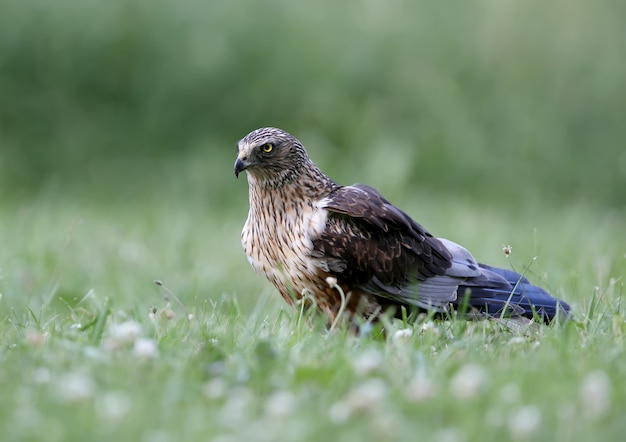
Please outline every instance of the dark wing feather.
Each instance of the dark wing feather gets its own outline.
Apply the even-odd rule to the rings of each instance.
[[[437,275],[444,275],[451,264],[452,257],[444,245],[405,213],[391,204],[376,190],[366,185],[359,184],[352,186],[339,187],[328,196],[324,206],[329,212],[325,229],[319,237],[313,241],[314,249],[313,255],[322,261],[331,273],[336,274],[353,285],[369,287],[375,286],[391,294],[396,290],[400,290],[411,282],[422,281]]]
[[[459,286],[459,293],[466,293],[466,289],[470,291],[468,302],[470,306],[477,308],[484,313],[497,316],[505,308],[531,319],[537,316],[547,322],[551,321],[560,314],[563,319],[569,315],[570,307],[566,302],[554,297],[541,287],[533,285],[526,277],[511,270],[480,264],[480,267],[490,273],[499,275],[508,281],[510,287],[468,287],[463,285]],[[457,306],[465,301],[460,297]]]

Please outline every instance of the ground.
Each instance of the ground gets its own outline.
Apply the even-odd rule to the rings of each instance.
[[[185,440],[406,440],[417,436],[440,441],[491,440],[618,440],[626,429],[621,412],[626,404],[624,356],[625,317],[620,301],[624,258],[618,219],[605,212],[579,209],[536,212],[525,216],[500,210],[473,211],[465,203],[445,204],[446,210],[434,210],[437,202],[424,197],[419,205],[424,223],[438,227],[437,232],[466,244],[479,258],[521,270],[528,266],[528,275],[571,303],[575,318],[564,325],[511,328],[499,322],[434,321],[426,317],[413,322],[385,321],[386,335],[377,328],[368,337],[355,337],[341,326],[329,333],[321,320],[290,309],[267,283],[249,267],[238,240],[243,208],[217,213],[199,205],[187,208],[182,204],[107,205],[50,198],[14,203],[0,212],[2,279],[0,283],[0,380],[4,397],[0,404],[3,440],[129,440],[152,441]],[[463,213],[463,224],[453,221],[455,212]],[[415,214],[419,206],[408,204],[407,210]],[[512,246],[507,258],[502,245]]]

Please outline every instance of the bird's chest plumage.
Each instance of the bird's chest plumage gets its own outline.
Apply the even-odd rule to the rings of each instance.
[[[323,279],[320,275],[320,270],[311,254],[313,247],[313,240],[319,236],[325,227],[327,212],[322,206],[323,200],[298,198],[297,189],[257,189],[250,187],[250,210],[242,234],[242,242],[248,259],[257,272],[262,273],[277,287],[283,296],[287,298],[294,294],[298,296],[312,284],[323,284]]]

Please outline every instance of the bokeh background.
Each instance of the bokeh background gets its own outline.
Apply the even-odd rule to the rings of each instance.
[[[560,0],[551,2],[483,0],[451,4],[432,0],[291,2],[287,0],[215,2],[150,0],[80,1],[8,0],[0,4],[0,184],[3,198],[23,198],[43,192],[109,199],[134,199],[195,195],[212,207],[227,207],[241,190],[231,179],[236,140],[263,124],[280,126],[302,139],[317,162],[340,182],[367,181],[393,194],[407,193],[407,189],[428,188],[429,192],[530,204],[538,198],[545,204],[568,205],[583,202],[602,207],[622,208],[626,203],[626,59],[624,55],[626,5],[619,1]]]
[[[272,288],[252,272],[241,249],[239,235],[247,213],[246,179],[234,180],[236,142],[252,129],[271,124],[290,131],[304,142],[314,160],[339,183],[365,182],[376,187],[435,234],[463,243],[479,260],[521,270],[538,255],[528,275],[556,295],[578,304],[623,282],[626,242],[623,227],[626,210],[626,3],[612,0],[522,1],[480,0],[450,4],[436,0],[388,0],[294,2],[286,0],[225,2],[146,0],[10,0],[0,2],[0,279],[4,308],[38,311],[53,298],[75,303],[92,291],[143,311],[163,293],[151,285],[153,279],[163,279],[186,303],[233,296],[251,310],[265,293],[281,305]],[[501,245],[511,244],[515,253],[507,262]]]
[[[0,441],[66,441],[271,440],[389,440],[499,440],[623,440],[625,432],[624,282],[626,278],[626,0],[306,0],[0,0],[0,420]],[[338,182],[372,184],[432,232],[465,245],[479,261],[520,271],[572,306],[575,319],[565,327],[510,329],[495,322],[416,325],[412,339],[369,339],[355,341],[304,322],[248,264],[239,241],[248,206],[246,179],[233,177],[236,142],[254,128],[268,125],[284,128],[303,141],[315,162]],[[159,354],[144,360],[129,343],[108,345],[129,322],[155,341]],[[480,396],[455,395],[457,378],[477,392],[490,381]],[[352,402],[355,416],[333,418]],[[460,373],[481,365],[478,378]],[[504,244],[513,246],[510,257],[502,253]],[[384,388],[362,389],[378,380]],[[152,283],[161,279],[172,293]]]

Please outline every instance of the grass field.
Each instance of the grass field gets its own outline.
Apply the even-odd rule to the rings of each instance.
[[[490,440],[619,440],[626,430],[623,412],[626,405],[625,318],[621,301],[625,263],[622,215],[581,208],[517,212],[477,203],[427,197],[403,198],[406,208],[435,232],[466,244],[480,259],[520,270],[531,264],[527,274],[573,304],[575,319],[564,325],[513,330],[495,322],[433,322],[425,318],[411,325],[398,321],[386,324],[388,334],[356,339],[342,329],[329,333],[316,318],[304,318],[284,305],[272,288],[248,266],[238,241],[247,199],[245,182],[232,180],[237,201],[232,210],[213,211],[200,203],[176,203],[177,198],[133,204],[105,204],[48,195],[4,206],[0,215],[2,278],[0,282],[0,378],[3,399],[0,403],[1,440],[127,440],[150,441],[206,440],[414,440],[420,438],[441,441]],[[504,258],[502,243],[513,245],[512,256]],[[173,294],[153,281],[160,280]]]
[[[626,75],[624,1],[524,1],[478,0],[451,5],[437,0],[338,1],[295,2],[288,0],[222,2],[114,0],[0,1],[0,442],[9,441],[363,441],[428,440],[438,442],[522,440],[561,441],[622,440],[626,431],[626,321],[622,303],[626,258],[626,124]],[[316,317],[301,317],[249,266],[238,239],[247,211],[247,183],[232,176],[236,141],[254,128],[271,125],[286,129],[304,141],[313,159],[338,182],[372,184],[436,235],[464,244],[480,261],[521,271],[573,306],[574,318],[566,324],[512,329],[498,322],[386,321],[386,336],[352,337],[342,328],[329,333]],[[507,259],[502,246],[511,244],[513,252]]]

